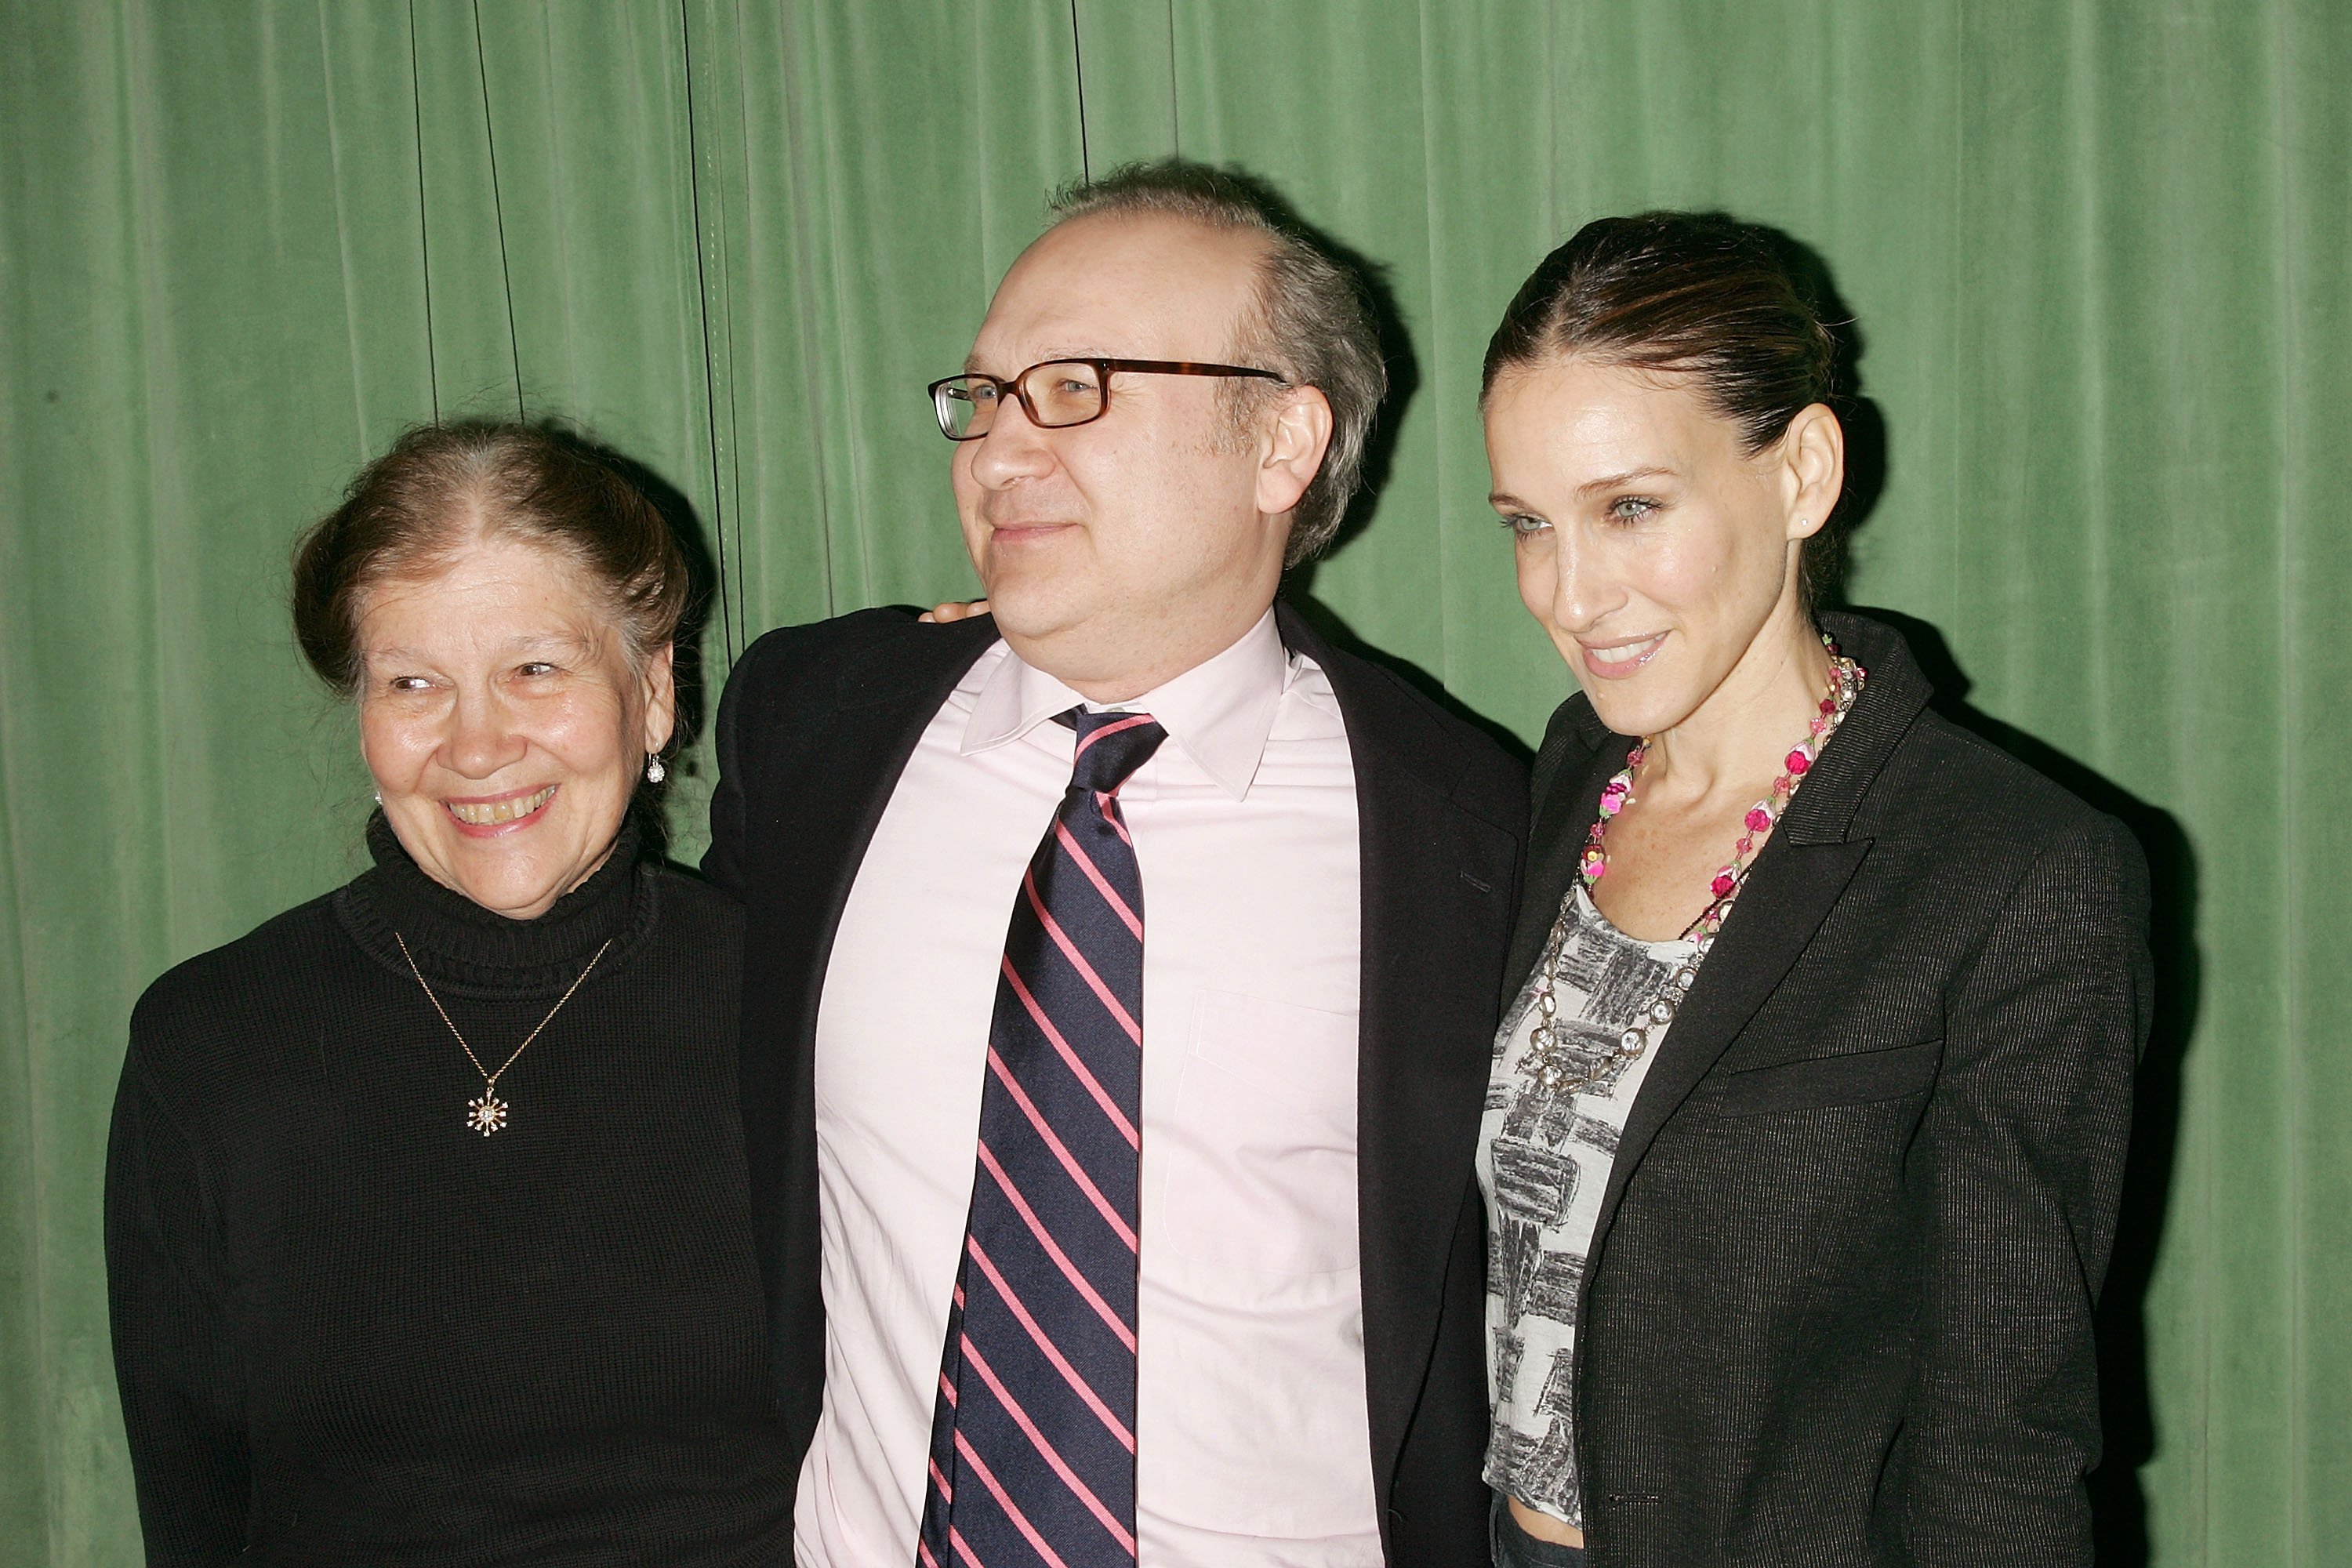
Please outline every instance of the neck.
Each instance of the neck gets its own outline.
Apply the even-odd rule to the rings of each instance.
[[[1644,770],[1643,791],[1654,799],[1697,800],[1719,792],[1755,795],[1757,780],[1775,777],[1789,749],[1804,735],[1830,686],[1831,660],[1809,618],[1791,595],[1778,607],[1727,678],[1686,720],[1653,738]]]
[[[1129,701],[1160,687],[1233,647],[1265,616],[1271,599],[1181,627],[1125,627],[1125,635],[1087,637],[1082,647],[1065,637],[1031,638],[1005,629],[1003,635],[1016,655],[1032,667],[1055,678],[1089,701],[1107,704]]]

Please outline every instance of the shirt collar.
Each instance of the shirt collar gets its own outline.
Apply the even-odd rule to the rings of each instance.
[[[1234,800],[1245,799],[1265,750],[1282,696],[1292,679],[1292,667],[1270,607],[1249,632],[1219,654],[1130,701],[1097,705],[1087,701],[1055,678],[1027,664],[1008,647],[979,691],[959,751],[966,755],[1008,743],[1074,706],[1149,712],[1174,742]]]

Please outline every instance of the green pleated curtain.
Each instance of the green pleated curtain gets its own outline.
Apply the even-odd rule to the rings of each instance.
[[[1859,327],[1866,463],[1884,481],[1856,540],[1850,598],[1902,614],[1968,720],[2134,822],[2158,863],[2165,990],[2107,1329],[2111,1460],[2095,1480],[2108,1560],[2175,1565],[2352,1563],[2352,1119],[2346,1115],[2352,992],[2328,900],[2347,872],[2352,390],[2352,5],[2327,0],[833,0],[792,4],[0,0],[0,1562],[127,1565],[140,1553],[109,1362],[99,1223],[104,1133],[131,1003],[157,973],[353,874],[367,795],[351,725],[299,668],[282,606],[290,539],[404,423],[463,411],[568,416],[642,464],[689,505],[719,585],[704,643],[710,680],[764,626],[971,589],[921,384],[959,363],[991,290],[1061,180],[1166,151],[1253,169],[1384,272],[1402,385],[1382,488],[1335,555],[1296,585],[1334,622],[1528,738],[1568,682],[1515,601],[1507,542],[1488,517],[1474,395],[1485,335],[1533,260],[1588,217],[1660,205],[1721,206],[1778,226],[1819,254]],[[709,766],[690,758],[673,814],[680,856],[698,850]]]

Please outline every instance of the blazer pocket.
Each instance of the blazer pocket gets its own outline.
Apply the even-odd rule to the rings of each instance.
[[[1809,1058],[1719,1074],[1707,1080],[1687,1103],[1694,1109],[1726,1116],[1840,1108],[1902,1100],[1924,1091],[1932,1085],[1940,1063],[1943,1041],[1937,1038],[1906,1045]]]
[[[1357,1020],[1348,1016],[1205,988],[1196,999],[1192,1042],[1170,1124],[1163,1214],[1171,1246],[1195,1262],[1277,1275],[1328,1273],[1356,1268],[1356,1106]]]

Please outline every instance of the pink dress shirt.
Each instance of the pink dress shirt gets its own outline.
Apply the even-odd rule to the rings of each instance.
[[[1228,650],[1122,708],[1151,712],[1171,737],[1121,792],[1143,879],[1145,927],[1138,1433],[1138,1568],[1374,1568],[1381,1563],[1366,1411],[1357,1213],[1357,1029],[1360,980],[1359,847],[1353,766],[1338,704],[1319,666],[1284,648],[1270,613]],[[799,1481],[795,1556],[803,1568],[900,1568],[913,1563],[942,1338],[971,1194],[986,1045],[1000,956],[1018,879],[1069,782],[1074,735],[1050,719],[1083,700],[998,643],[970,671],[927,728],[882,816],[837,930],[820,1010],[814,1066],[828,1377],[823,1415]]]

